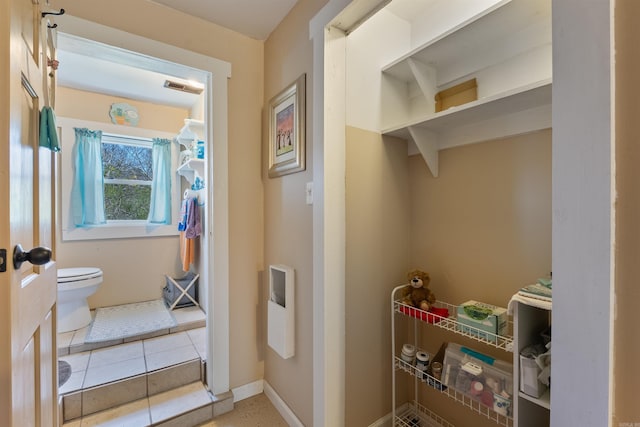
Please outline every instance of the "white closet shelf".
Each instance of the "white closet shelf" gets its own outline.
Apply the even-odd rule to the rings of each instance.
[[[439,36],[421,45],[382,68],[382,72],[406,82],[416,79],[410,65],[411,60],[439,69],[446,67],[450,64],[459,62],[462,58],[486,53],[485,47],[495,45],[498,40],[513,40],[526,29],[538,25],[544,26],[550,24],[551,8],[550,2],[537,2],[514,0],[503,0],[445,32]],[[535,44],[550,42],[550,27],[548,32],[543,32],[537,37],[527,39],[531,43]],[[512,43],[517,49],[522,50],[522,44]]]
[[[382,134],[406,138],[410,137],[409,128],[420,128],[438,133],[443,132],[455,127],[464,126],[489,120],[509,114],[531,109],[551,104],[552,80],[548,79],[533,83],[491,96],[486,97],[417,119],[398,126],[382,129]]]
[[[522,392],[519,392],[519,396],[544,408],[550,410],[551,408],[550,393],[550,389],[547,389],[543,395],[539,398],[534,397],[526,394]]]
[[[177,168],[176,172],[180,175],[184,177],[192,184],[195,182],[196,177],[204,178],[204,159],[190,159],[179,167]]]
[[[551,127],[551,108],[552,86],[551,79],[546,79],[491,96],[486,97],[411,121],[401,125],[381,130],[383,134],[413,141],[427,163],[433,175],[438,176],[438,151],[442,149],[526,133]]]
[[[204,130],[204,122],[200,120],[190,119],[184,119],[184,125],[176,137],[176,141],[180,144],[190,149],[191,144],[201,138],[200,136]]]

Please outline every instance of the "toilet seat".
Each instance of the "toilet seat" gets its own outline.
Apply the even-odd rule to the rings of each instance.
[[[83,267],[79,268],[68,268],[58,269],[57,278],[57,283],[63,283],[74,282],[92,279],[101,277],[103,273],[101,269],[92,267]]]

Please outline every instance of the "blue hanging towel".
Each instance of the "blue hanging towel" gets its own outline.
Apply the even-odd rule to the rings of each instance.
[[[189,199],[183,199],[181,206],[180,215],[180,220],[178,224],[178,230],[181,231],[185,231],[187,227],[188,212],[189,204]]]
[[[61,151],[57,131],[55,116],[55,114],[52,108],[46,106],[42,108],[40,115],[40,125],[39,146],[47,148],[55,152]]]

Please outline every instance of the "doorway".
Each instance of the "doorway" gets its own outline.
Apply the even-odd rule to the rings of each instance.
[[[211,152],[210,161],[205,161],[205,181],[211,184],[206,186],[206,198],[209,202],[203,220],[203,232],[201,241],[202,267],[200,273],[201,283],[207,287],[206,299],[207,351],[209,362],[207,372],[207,384],[213,394],[220,394],[229,391],[229,347],[228,292],[228,177],[227,144],[227,80],[230,76],[230,64],[213,58],[198,54],[71,16],[66,15],[60,22],[60,31],[65,33],[60,39],[87,40],[95,43],[91,56],[101,55],[101,60],[118,61],[123,65],[141,70],[161,72],[178,78],[193,79],[194,74],[204,87],[201,116],[204,123],[204,139],[216,142],[210,146]],[[71,47],[63,45],[58,49],[63,50]],[[216,236],[215,241],[210,238]]]

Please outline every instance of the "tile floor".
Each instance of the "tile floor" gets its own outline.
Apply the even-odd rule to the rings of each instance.
[[[198,359],[206,360],[205,328],[201,327],[167,335],[120,344],[115,346],[100,348],[59,357],[59,359],[68,362],[71,366],[71,376],[59,389],[59,394],[64,395],[78,390],[85,389],[155,371],[175,365]]]
[[[137,426],[168,422],[183,425],[194,425],[210,419],[213,415],[210,395],[201,382],[203,363],[206,359],[206,333],[204,313],[198,307],[187,307],[172,311],[178,323],[176,327],[130,338],[98,343],[84,343],[89,327],[58,335],[58,348],[59,360],[66,361],[71,367],[71,376],[59,389],[59,394],[64,401],[64,419],[72,419],[63,426]],[[182,413],[175,421],[170,418]]]
[[[169,329],[164,329],[144,335],[111,341],[95,343],[85,343],[85,339],[90,326],[74,331],[58,334],[58,356],[65,356],[71,354],[93,350],[99,348],[107,347],[134,341],[166,335],[201,327],[205,327],[205,313],[198,307],[186,307],[171,311],[177,322],[177,326]]]
[[[110,427],[136,427],[152,425],[159,425],[176,427],[190,425],[199,425],[212,419],[213,415],[212,402],[209,394],[201,383],[193,383],[188,385],[111,408],[107,410],[65,423],[62,427],[87,427],[91,426]]]

